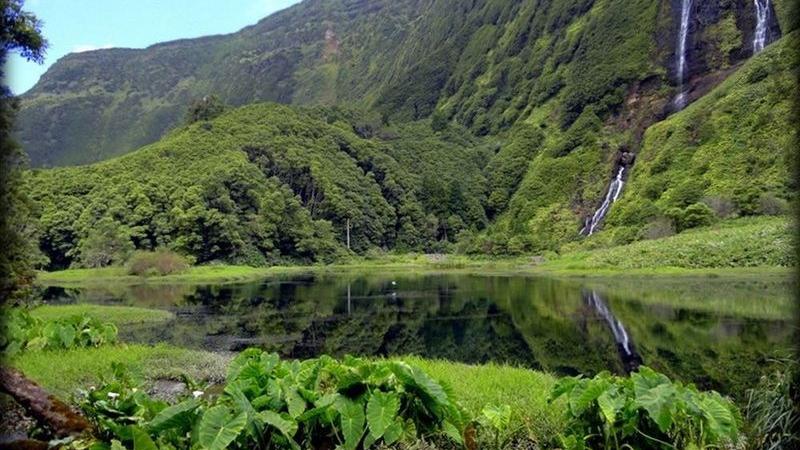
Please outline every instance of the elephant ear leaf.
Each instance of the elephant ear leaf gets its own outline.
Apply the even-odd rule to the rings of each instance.
[[[153,433],[157,433],[169,429],[187,426],[191,424],[190,415],[193,411],[199,407],[200,403],[197,399],[191,399],[166,408],[160,412],[152,419],[148,425],[149,431]]]
[[[397,416],[400,406],[400,400],[397,394],[393,393],[384,393],[376,390],[371,396],[367,404],[366,413],[366,418],[372,437],[376,440],[380,439],[392,424]]]
[[[216,406],[206,411],[201,421],[199,428],[199,442],[203,449],[210,450],[223,450],[238,437],[246,425],[247,421],[247,414],[243,412],[232,418],[228,408],[224,406]]]
[[[360,404],[351,400],[341,397],[336,404],[336,408],[340,415],[341,419],[341,428],[344,439],[343,448],[346,450],[352,450],[356,448],[361,440],[365,430],[365,418],[364,407]]]
[[[155,444],[148,433],[141,428],[137,426],[131,426],[130,430],[133,440],[133,450],[159,450]]]

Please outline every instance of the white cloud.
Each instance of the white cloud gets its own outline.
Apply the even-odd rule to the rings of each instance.
[[[112,48],[114,46],[111,44],[98,45],[88,44],[80,44],[82,45],[77,45],[72,48],[71,52],[77,53],[82,52],[104,49]]]

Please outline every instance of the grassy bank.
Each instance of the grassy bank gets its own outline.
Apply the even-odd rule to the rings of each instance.
[[[182,372],[197,380],[219,383],[224,380],[229,356],[208,352],[184,349],[172,346],[117,345],[97,348],[38,352],[27,352],[10,361],[12,365],[53,393],[63,398],[69,398],[79,389],[99,384],[101,377],[110,377],[112,362],[126,365],[132,374],[147,385],[159,379],[177,379]],[[564,428],[562,404],[548,405],[547,398],[556,378],[546,373],[493,364],[474,366],[452,362],[427,360],[416,357],[399,358],[422,369],[451,388],[456,397],[471,414],[477,416],[486,405],[510,405],[513,412],[511,429],[521,430],[533,441],[546,441]]]
[[[470,272],[534,275],[604,277],[615,276],[645,277],[668,276],[693,277],[788,277],[793,269],[791,222],[783,217],[760,217],[729,220],[710,227],[692,230],[665,238],[641,241],[626,245],[599,249],[574,251],[550,257],[543,263],[533,256],[502,257],[498,258],[458,255],[388,254],[371,257],[354,257],[331,265],[255,267],[223,265],[196,266],[177,274],[147,277],[130,275],[121,267],[90,269],[72,269],[55,272],[39,272],[36,282],[43,286],[78,286],[94,284],[219,284],[245,282],[275,276],[314,272],[362,271],[379,270]],[[583,246],[593,246],[593,241],[587,240]]]
[[[627,273],[633,275],[689,275],[694,274],[704,276],[729,274],[786,275],[796,263],[793,256],[791,221],[782,217],[761,217],[730,220],[713,226],[690,230],[680,234],[659,239],[641,241],[615,247],[569,253],[545,263],[537,269],[547,272],[556,273],[584,273],[588,275]]]
[[[82,315],[87,314],[93,317],[101,318],[105,322],[110,322],[118,326],[124,325],[167,321],[174,317],[173,313],[163,310],[123,306],[115,306],[88,304],[70,304],[68,305],[44,305],[34,308],[30,312],[33,317],[46,321],[50,321],[76,315]]]

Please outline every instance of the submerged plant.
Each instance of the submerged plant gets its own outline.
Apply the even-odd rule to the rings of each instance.
[[[564,396],[567,404],[568,427],[560,445],[568,449],[620,449],[625,448],[648,449],[689,449],[710,448],[738,441],[741,418],[733,403],[716,392],[700,392],[693,386],[671,381],[665,376],[643,366],[629,377],[617,377],[604,372],[590,379],[579,377],[568,377],[559,381],[552,392],[551,401]]]

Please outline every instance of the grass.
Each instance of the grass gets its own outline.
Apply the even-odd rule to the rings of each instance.
[[[583,272],[593,274],[624,271],[632,271],[637,274],[652,275],[658,274],[677,275],[690,273],[705,275],[728,273],[733,275],[750,273],[787,275],[796,262],[793,258],[790,221],[781,217],[760,217],[731,220],[714,226],[690,230],[677,235],[660,239],[641,241],[626,245],[597,250],[573,252],[548,262],[541,267],[544,271],[559,272]]]
[[[160,379],[175,379],[183,372],[195,379],[217,383],[223,382],[229,357],[215,353],[184,349],[163,344],[154,346],[138,345],[122,345],[43,352],[26,352],[11,360],[10,364],[57,396],[67,399],[79,389],[99,384],[102,378],[111,376],[111,363],[124,363],[134,376],[148,383]],[[548,406],[547,397],[557,378],[546,373],[494,364],[475,366],[452,362],[427,360],[416,357],[399,358],[422,369],[451,388],[456,397],[472,415],[477,416],[486,405],[510,405],[513,412],[511,430],[521,430],[528,439],[538,442],[549,440],[563,428],[561,402]]]
[[[68,398],[79,389],[98,384],[102,377],[110,377],[112,363],[126,364],[134,376],[147,382],[159,379],[176,379],[182,372],[197,380],[223,381],[229,358],[223,355],[208,352],[191,350],[165,345],[147,346],[125,344],[95,348],[83,348],[53,351],[33,351],[25,352],[9,361],[10,365],[20,370],[28,377],[59,397]]]
[[[439,360],[428,360],[417,357],[404,357],[403,360],[419,367],[435,378],[448,385],[464,407],[474,416],[478,415],[486,405],[510,405],[512,412],[511,431],[520,430],[533,442],[545,442],[564,428],[562,403],[549,404],[547,402],[551,389],[556,381],[555,377],[547,373],[491,363],[476,366]]]
[[[169,311],[136,307],[99,305],[89,304],[71,304],[67,305],[42,305],[31,310],[32,316],[45,321],[50,321],[76,315],[82,315],[87,314],[97,318],[105,322],[110,322],[118,326],[132,324],[159,322],[166,321],[171,319],[175,316]]]

